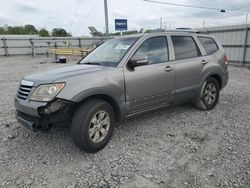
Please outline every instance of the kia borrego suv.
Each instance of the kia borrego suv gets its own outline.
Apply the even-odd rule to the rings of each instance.
[[[227,59],[221,44],[212,36],[196,32],[170,31],[168,32],[124,36],[111,39],[102,44],[81,60],[77,64],[24,77],[21,81],[14,101],[16,109],[16,117],[21,124],[33,130],[48,130],[53,124],[62,123],[70,125],[73,142],[81,149],[90,152],[96,152],[104,147],[108,142],[113,132],[115,123],[127,117],[148,111],[181,103],[191,102],[201,110],[212,110],[218,102],[220,91],[228,83]]]

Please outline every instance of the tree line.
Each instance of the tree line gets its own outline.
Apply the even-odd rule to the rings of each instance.
[[[124,31],[123,30],[122,35],[125,35],[138,34],[145,33],[149,33],[159,31],[165,31],[161,29],[148,29],[146,30],[142,29],[138,30],[140,31],[136,30],[132,30]],[[118,36],[122,34],[119,32],[113,32],[115,33],[111,33],[108,35],[113,36]],[[102,35],[105,36],[105,34]]]
[[[34,26],[30,24],[27,24],[23,26],[14,26],[0,27],[0,35],[38,35],[42,37],[51,37],[49,36],[58,37],[68,37],[72,36],[71,33],[67,32],[65,29],[61,28],[53,28],[51,32],[44,28],[38,29]],[[123,31],[122,34],[125,35],[135,34],[144,33],[149,33],[155,30],[147,30],[145,31],[142,29],[138,31],[137,30]],[[120,34],[120,32],[116,32],[112,33],[109,33],[109,36],[119,36]],[[99,36],[105,36],[105,34],[100,32]]]
[[[14,26],[0,27],[0,36],[1,34],[10,35],[8,34],[13,35],[38,35],[42,37],[50,37],[48,36],[61,37],[72,36],[71,33],[67,32],[65,29],[61,28],[53,28],[51,32],[44,28],[40,29],[34,28],[36,27],[30,24],[26,24],[28,25],[20,26]]]

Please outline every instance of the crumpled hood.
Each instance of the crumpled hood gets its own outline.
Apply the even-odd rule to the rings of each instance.
[[[82,74],[87,74],[99,71],[103,71],[105,69],[109,69],[109,67],[100,66],[96,65],[74,65],[72,66],[68,66],[44,72],[31,75],[25,77],[24,80],[33,81],[37,84],[46,83],[50,83],[60,79],[61,80],[64,78],[75,76]]]

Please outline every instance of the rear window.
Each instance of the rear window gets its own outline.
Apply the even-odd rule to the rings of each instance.
[[[177,60],[193,58],[200,56],[200,52],[194,40],[191,36],[171,36],[173,43],[174,50],[175,54],[175,59]]]
[[[207,55],[211,55],[212,54],[218,50],[218,47],[216,43],[212,38],[206,37],[198,37],[198,38],[202,44],[207,54]]]

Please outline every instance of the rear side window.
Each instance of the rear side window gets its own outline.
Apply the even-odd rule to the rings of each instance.
[[[217,45],[213,39],[208,37],[198,37],[198,38],[202,44],[207,54],[207,55],[211,55],[212,54],[218,50],[218,46]]]
[[[200,52],[197,46],[197,45],[194,40],[191,36],[171,36],[173,44],[175,55],[175,59],[178,60],[184,59],[193,58],[200,56],[201,53]]]

